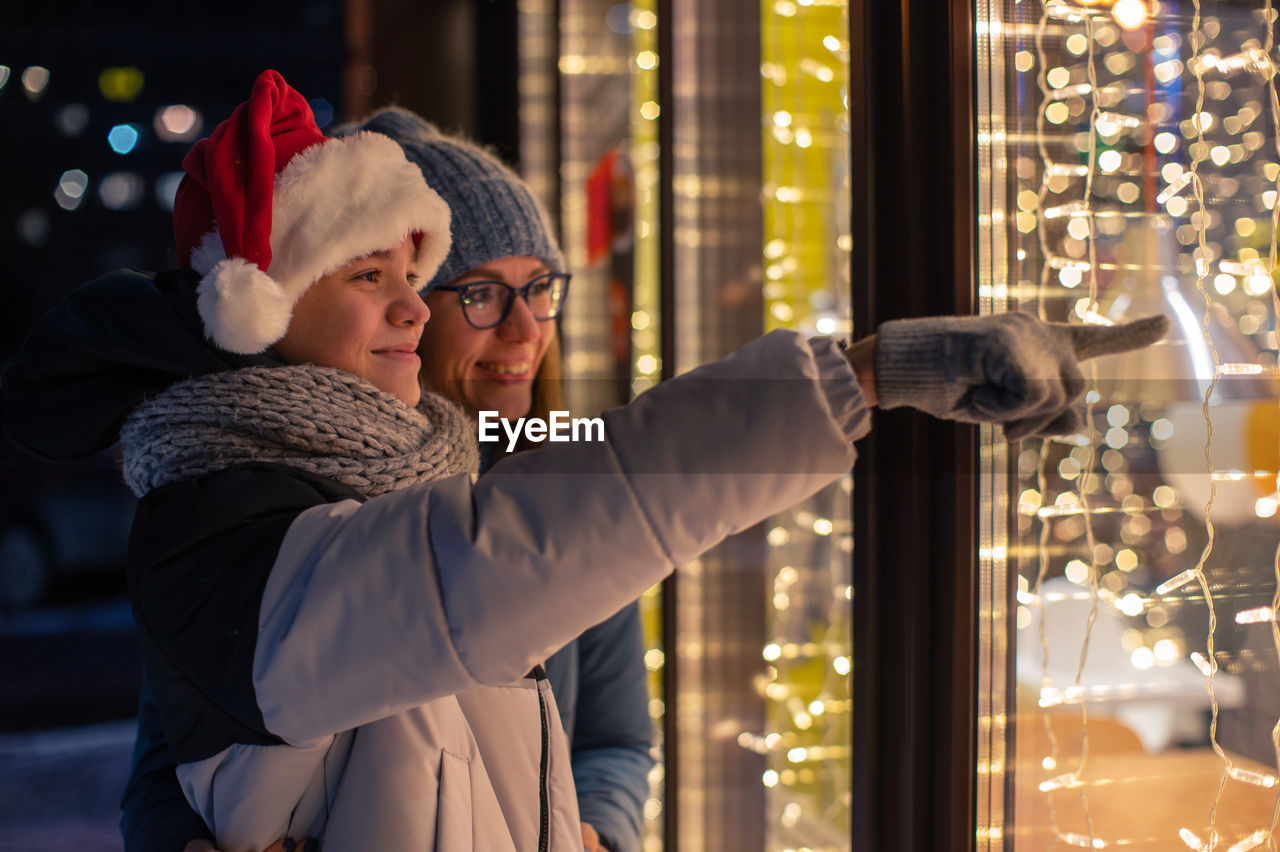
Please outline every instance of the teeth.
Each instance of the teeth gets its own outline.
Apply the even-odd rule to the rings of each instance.
[[[506,364],[508,365],[479,362],[482,367],[488,370],[504,374],[515,376],[523,375],[528,372],[529,365],[527,362],[519,364]]]

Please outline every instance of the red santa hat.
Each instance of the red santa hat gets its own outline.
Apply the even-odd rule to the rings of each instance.
[[[187,154],[174,208],[174,228],[180,263],[201,274],[197,304],[208,338],[227,351],[244,354],[261,352],[286,334],[295,304],[311,284],[353,258],[396,247],[409,235],[415,235],[419,280],[428,283],[450,250],[449,209],[393,140],[378,133],[364,132],[341,138],[327,138],[319,130],[307,101],[276,72],[268,69],[257,78],[250,98]]]

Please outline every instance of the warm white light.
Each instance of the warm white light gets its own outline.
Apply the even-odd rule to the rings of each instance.
[[[1162,665],[1166,665],[1178,659],[1180,655],[1177,643],[1169,639],[1160,639],[1154,645],[1152,650],[1156,661]]]
[[[1143,0],[1118,0],[1112,8],[1113,17],[1122,28],[1130,30],[1136,29],[1146,21],[1148,14],[1148,10]]]
[[[1082,281],[1082,271],[1077,267],[1065,267],[1058,272],[1059,282],[1065,287],[1069,289],[1079,286]]]
[[[1205,845],[1201,839],[1186,827],[1179,828],[1178,834],[1180,838],[1189,848],[1200,852],[1205,849]]]
[[[1227,770],[1227,774],[1235,780],[1265,788],[1275,787],[1279,780],[1274,776],[1267,774],[1260,773],[1237,766],[1232,766]]]
[[[1192,568],[1183,571],[1156,587],[1156,594],[1163,595],[1182,587],[1192,582],[1198,577],[1198,573],[1196,569]]]
[[[1242,839],[1228,849],[1227,852],[1247,852],[1258,847],[1272,835],[1269,829],[1258,829],[1253,833]]]
[[[1178,144],[1178,139],[1176,135],[1166,131],[1162,131],[1154,137],[1153,144],[1158,152],[1164,154],[1168,154],[1175,150]],[[1176,165],[1171,163],[1166,165],[1166,167]]]
[[[1264,606],[1238,611],[1235,617],[1236,624],[1245,624],[1266,623],[1275,621],[1275,613],[1271,607]]]
[[[1118,608],[1126,615],[1133,617],[1142,614],[1144,607],[1144,601],[1138,594],[1131,593],[1123,596],[1117,603]]]
[[[1243,288],[1246,294],[1254,296],[1258,296],[1268,292],[1271,288],[1272,284],[1272,280],[1270,276],[1265,274],[1248,276],[1245,280]]]

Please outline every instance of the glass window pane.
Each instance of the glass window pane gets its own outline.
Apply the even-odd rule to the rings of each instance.
[[[1028,3],[1004,0],[978,3],[980,298],[983,311],[1022,310],[1052,321],[1111,324],[1161,312],[1174,322],[1168,338],[1145,352],[1089,361],[1086,424],[1076,436],[1008,445],[990,431],[984,444],[982,644],[978,830],[980,848],[1250,849],[1266,844],[1277,799],[1277,634],[1274,611],[1280,530],[1276,520],[1280,417],[1277,411],[1273,212],[1278,174],[1274,18],[1268,4],[1201,2]]]

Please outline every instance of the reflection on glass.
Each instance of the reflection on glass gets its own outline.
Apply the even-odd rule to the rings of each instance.
[[[1280,165],[1274,10],[1269,2],[998,0],[978,3],[980,210],[980,300],[984,311],[1024,310],[1053,321],[1116,323],[1158,312],[1174,321],[1169,338],[1148,350],[1091,364],[1085,429],[1078,435],[1006,446],[988,432],[983,455],[983,659],[980,746],[979,848],[1221,849],[1276,848],[1280,633],[1275,622],[1280,533],[1277,523],[1280,414],[1276,381],[1275,204]]]

